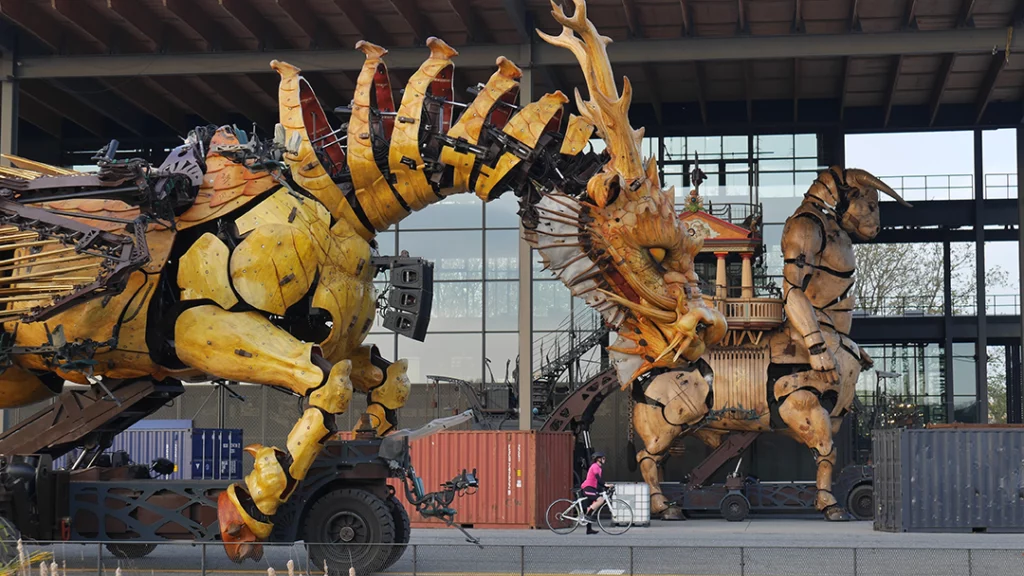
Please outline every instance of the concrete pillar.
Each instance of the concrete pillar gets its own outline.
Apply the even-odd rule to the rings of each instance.
[[[727,287],[727,278],[726,253],[714,253],[717,259],[716,280],[716,288],[715,295],[716,299],[723,300],[728,297]]]
[[[752,254],[748,253],[741,254],[742,262],[742,274],[741,278],[742,282],[741,286],[742,292],[741,296],[745,299],[753,298],[753,288],[752,265]]]
[[[523,236],[525,230],[520,222],[520,236],[518,250],[519,293],[518,302],[518,360],[519,430],[530,430],[532,425],[532,290],[533,276],[532,249]],[[532,69],[525,67],[521,78],[519,100],[522,106],[532,101]],[[529,63],[529,58],[523,61]]]

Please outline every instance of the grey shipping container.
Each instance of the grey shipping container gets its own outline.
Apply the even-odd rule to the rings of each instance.
[[[998,427],[910,429],[877,430],[873,432],[873,453],[875,513],[874,530],[893,532],[993,532],[1024,533],[1024,428]]]

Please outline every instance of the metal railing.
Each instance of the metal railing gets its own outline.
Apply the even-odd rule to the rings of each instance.
[[[558,537],[561,545],[517,545],[411,544],[396,551],[394,545],[368,546],[329,545],[325,552],[338,561],[328,563],[327,575],[348,575],[349,562],[340,560],[351,550],[358,576],[376,573],[410,576],[489,576],[586,574],[614,576],[707,575],[770,576],[832,576],[889,575],[968,576],[974,574],[1021,574],[1024,570],[1024,548],[870,547],[725,546],[667,545],[630,546],[614,544],[614,537],[589,537],[572,535]],[[135,576],[196,574],[207,576],[245,573],[265,575],[270,567],[280,574],[287,574],[290,560],[295,574],[325,574],[323,563],[306,546],[265,544],[262,560],[238,565],[227,559],[220,543],[163,542],[142,558],[118,558],[102,544],[27,544],[29,552],[49,551],[61,574],[83,574]],[[385,558],[394,552],[395,556],[378,567],[360,560],[369,557]],[[39,563],[34,561],[31,573],[39,574]]]
[[[854,314],[861,317],[867,316],[884,317],[941,316],[943,312],[943,303],[941,295],[909,295],[878,297],[868,300],[858,300]],[[1021,311],[1020,295],[1016,294],[986,294],[985,305],[986,316],[1004,316],[1019,315]],[[977,314],[977,306],[972,295],[966,298],[956,298],[953,303],[953,316],[973,316]]]
[[[888,184],[908,202],[936,200],[969,200],[975,198],[974,183],[974,176],[970,174],[940,174],[915,176],[901,175],[880,176],[881,180]],[[985,199],[1017,199],[1017,173],[991,173],[984,175]],[[890,201],[894,200],[883,195],[881,200]]]

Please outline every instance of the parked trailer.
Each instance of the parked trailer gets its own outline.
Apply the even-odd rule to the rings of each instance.
[[[342,573],[353,565],[359,574],[384,571],[402,556],[410,537],[410,518],[387,479],[400,479],[405,488],[405,496],[425,518],[440,518],[452,526],[456,510],[450,507],[455,497],[477,486],[475,474],[464,471],[436,492],[426,493],[410,462],[409,441],[469,420],[468,414],[437,420],[416,431],[402,431],[383,439],[366,432],[350,440],[329,441],[294,495],[278,511],[268,543],[305,542],[312,561]],[[0,456],[0,514],[17,528],[23,537],[41,541],[108,542],[107,548],[118,557],[137,558],[151,553],[160,541],[191,541],[210,542],[220,540],[216,499],[232,482],[227,480],[163,480],[151,477],[152,466],[138,465],[70,471],[52,469],[52,459],[49,455]],[[363,531],[343,530],[334,519],[343,515],[360,520],[367,529]],[[336,546],[322,542],[342,542]],[[140,544],[124,543],[136,539]]]

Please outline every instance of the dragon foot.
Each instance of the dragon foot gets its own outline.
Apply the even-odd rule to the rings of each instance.
[[[261,560],[263,552],[262,542],[268,538],[273,527],[271,523],[257,520],[254,516],[263,516],[257,510],[248,494],[238,486],[233,484],[218,496],[218,518],[221,535],[226,554],[233,562],[240,563],[246,559]]]
[[[837,504],[833,504],[823,510],[824,517],[826,521],[835,522],[843,522],[851,520],[849,514],[841,507]]]

